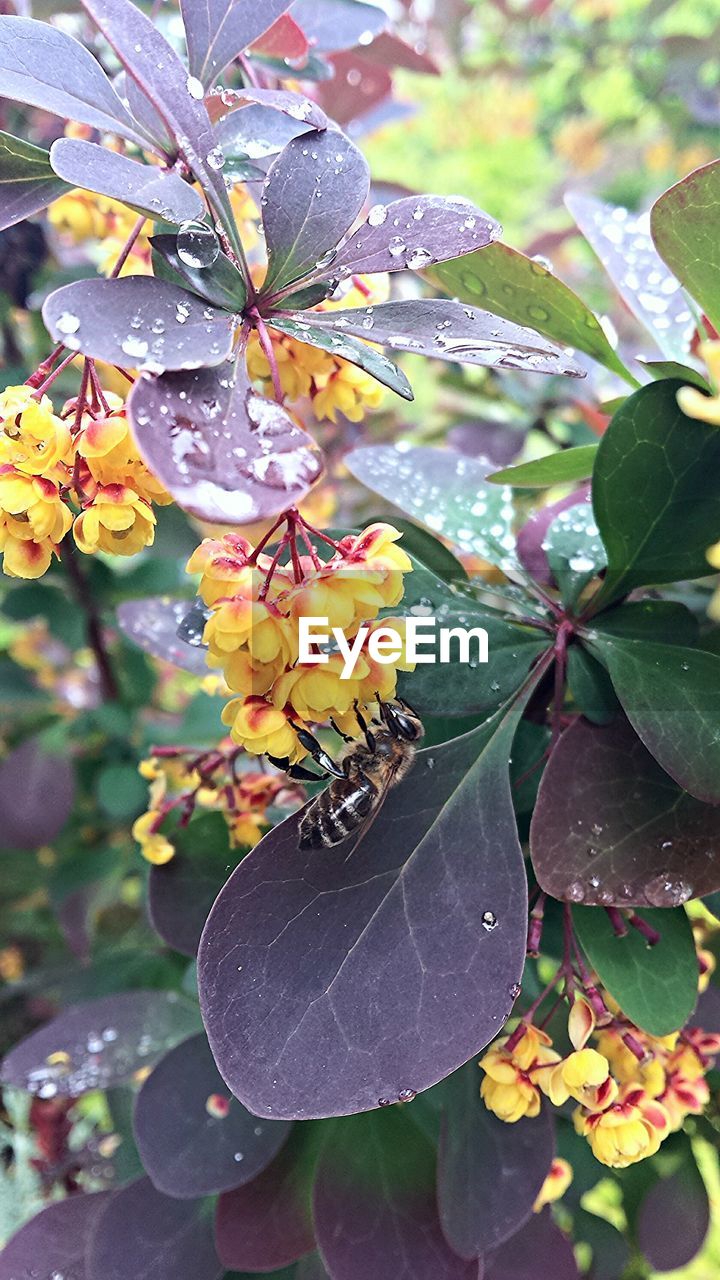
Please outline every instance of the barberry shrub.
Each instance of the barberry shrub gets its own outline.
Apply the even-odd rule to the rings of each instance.
[[[6,1244],[0,1280],[213,1280],[227,1272],[308,1280],[459,1280],[641,1275],[682,1265],[701,1248],[708,1227],[707,1165],[716,1142],[720,1004],[714,973],[720,915],[720,611],[711,572],[720,565],[720,268],[716,253],[720,160],[702,166],[658,198],[648,218],[579,194],[567,206],[636,322],[641,358],[543,261],[504,244],[498,222],[463,198],[375,190],[357,142],[357,83],[390,85],[392,68],[435,69],[363,0],[183,0],[179,12],[145,12],[129,0],[82,0],[88,22],[0,16],[0,92],[36,142],[0,134],[0,214],[3,228],[47,228],[58,270],[43,286],[43,353],[33,362],[28,308],[17,374],[0,394],[0,546],[5,574],[3,700],[10,711],[0,767],[1,848],[8,882],[0,964],[11,1012],[4,1047]],[[562,406],[565,428],[546,453],[498,470],[492,423],[456,424],[447,440],[390,418],[386,391],[410,402],[418,360],[482,367],[497,404]],[[299,829],[344,746],[350,761],[392,731],[393,712],[421,720],[424,739],[397,784],[378,773],[374,810],[344,840],[309,843]],[[381,632],[429,617],[486,635],[487,654],[453,652],[446,667],[416,659],[402,641],[388,662],[377,658]],[[323,617],[356,647],[349,676],[340,651],[300,653],[300,619]],[[478,386],[431,367],[450,398]]]

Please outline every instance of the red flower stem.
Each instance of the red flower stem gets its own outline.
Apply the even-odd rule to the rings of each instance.
[[[527,954],[532,958],[538,958],[542,934],[546,901],[546,895],[542,890],[530,914],[527,944]]]
[[[647,1060],[648,1054],[646,1050],[631,1032],[621,1030],[620,1033],[623,1042],[633,1055],[641,1062]]]
[[[336,550],[340,550],[341,543],[333,539],[307,522],[305,518],[298,513],[298,519],[304,527],[310,534],[331,546]]]
[[[548,747],[538,759],[513,782],[513,790],[518,788],[524,782],[544,763],[551,751]]]
[[[626,936],[628,932],[628,924],[626,920],[618,909],[614,907],[607,907],[605,909],[612,925],[613,931],[616,937],[620,938]]]
[[[46,379],[37,387],[33,393],[33,398],[39,400],[46,390],[64,370],[65,368],[73,362],[77,354],[76,352],[72,352],[66,356],[56,368],[50,372]]]
[[[125,244],[122,249],[109,278],[112,279],[118,277],[130,254],[140,234],[147,219],[145,215],[140,215],[133,227]]]
[[[315,548],[309,538],[303,523],[298,521],[300,534],[309,552],[314,568],[319,571],[322,567],[322,564],[318,556]]]
[[[281,540],[267,572],[265,580],[258,594],[258,601],[264,601],[267,595],[270,585],[281,555],[290,540],[290,536],[287,531],[283,536]]]
[[[524,1035],[527,1029],[532,1023],[534,1015],[545,1000],[556,988],[564,972],[564,963],[561,963],[549,982],[523,1014],[520,1022],[509,1038],[505,1047],[508,1053],[512,1053]]]
[[[90,366],[87,358],[84,362],[80,390],[77,398],[74,422],[74,431],[76,432],[80,430],[83,414],[87,406],[87,392],[90,373]],[[73,473],[73,482],[77,479],[76,473],[78,469],[79,455],[75,458],[75,467]]]
[[[250,312],[253,318],[261,347],[266,357],[270,368],[275,398],[278,403],[282,404],[284,400],[284,395],[277,361],[270,336],[266,326],[257,308],[253,307]]]
[[[110,407],[103,393],[97,373],[94,360],[89,358],[90,374],[90,378],[93,390],[93,394],[98,406],[106,414],[110,414]]]
[[[288,516],[291,512],[283,512],[277,519],[261,540],[257,545],[252,553],[248,558],[247,565],[252,566],[256,564],[257,558],[268,543],[273,535],[280,526],[288,520]],[[291,507],[290,511],[294,510]]]
[[[583,956],[571,925],[571,937],[582,987],[586,997],[597,1018],[600,1025],[607,1025],[613,1021],[609,1011],[591,977],[584,960]]]
[[[66,565],[78,603],[85,613],[87,640],[93,651],[99,674],[102,694],[105,701],[118,701],[119,693],[116,678],[105,642],[102,623],[93,594],[80,564],[70,536],[66,536],[61,544],[62,550],[62,557]]]
[[[565,692],[568,641],[574,630],[573,623],[567,619],[563,619],[558,629],[553,649],[555,659],[553,711],[552,722],[552,746],[556,744],[562,732],[562,715]]]
[[[629,925],[636,929],[646,940],[649,947],[653,947],[659,943],[661,939],[661,934],[653,928],[637,914],[633,912],[629,915],[628,920]]]
[[[26,385],[36,387],[44,381],[55,362],[66,348],[61,342],[38,367],[35,371],[26,381]]]
[[[113,365],[114,370],[124,378],[132,385],[134,385],[135,379],[125,370],[118,366]]]

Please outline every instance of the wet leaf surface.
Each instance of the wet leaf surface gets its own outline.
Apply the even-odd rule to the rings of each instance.
[[[517,534],[517,552],[519,561],[535,581],[544,585],[552,584],[553,578],[544,544],[550,527],[559,514],[581,503],[587,502],[590,497],[590,486],[582,486],[558,501],[535,509],[519,530]],[[494,477],[488,478],[493,483]]]
[[[223,1272],[214,1247],[212,1224],[212,1207],[208,1202],[174,1199],[163,1195],[154,1188],[149,1178],[142,1178],[113,1193],[98,1214],[90,1240],[86,1266],[87,1280],[126,1280],[129,1274],[136,1280],[213,1280]]]
[[[100,1192],[92,1194],[79,1193],[48,1205],[28,1221],[9,1240],[0,1254],[0,1280],[56,1280],[59,1275],[72,1276],[72,1280],[89,1280],[85,1257],[87,1239],[102,1208],[106,1206],[111,1192]]]
[[[251,1181],[269,1165],[289,1135],[291,1124],[281,1121],[259,1120],[232,1097],[217,1069],[205,1036],[201,1033],[181,1043],[160,1060],[140,1090],[134,1111],[134,1133],[144,1168],[157,1190],[181,1199],[190,1199],[228,1190]]]
[[[720,888],[720,807],[702,803],[683,791],[658,765],[623,716],[601,728],[581,719],[564,731],[545,768],[531,830],[531,848],[536,877],[544,890],[557,898],[594,905],[670,907]]]
[[[89,190],[122,202],[151,218],[180,223],[203,216],[204,204],[198,192],[176,174],[160,172],[156,166],[146,165],[94,143],[72,138],[61,138],[54,143],[49,154],[53,171],[72,186]]]
[[[5,229],[37,213],[66,191],[66,184],[56,176],[49,161],[49,153],[43,149],[0,130],[0,229]]]
[[[327,331],[308,321],[304,312],[293,315],[271,315],[268,319],[269,326],[302,342],[325,351],[338,358],[346,360],[360,368],[405,399],[413,400],[413,393],[405,374],[383,354],[364,342],[346,335]],[[308,313],[311,319],[318,313]]]
[[[175,1043],[198,1029],[197,1009],[173,992],[155,991],[131,991],[74,1004],[13,1047],[3,1061],[0,1077],[4,1082],[27,1090],[40,1098],[75,1097],[95,1089],[104,1089],[131,1079],[136,1070],[150,1066]]]
[[[219,365],[229,357],[233,340],[234,317],[213,307],[174,285],[145,275],[112,280],[92,279],[74,282],[51,293],[43,305],[43,319],[52,337],[69,348],[122,367],[151,371],[189,369]]]
[[[215,306],[234,313],[240,312],[245,305],[247,294],[244,279],[232,262],[224,253],[218,252],[210,266],[198,265],[199,259],[192,263],[192,256],[183,251],[183,241],[181,236],[161,234],[151,237],[150,241],[154,251],[171,270],[177,283],[189,289]]]
[[[511,988],[519,981],[524,960],[526,882],[512,809],[507,762],[519,712],[514,711],[453,742],[420,753],[411,774],[395,789],[367,834],[329,850],[300,850],[297,815],[275,828],[238,867],[218,897],[201,939],[198,974],[203,1017],[217,1063],[236,1096],[257,1114],[297,1118],[332,1115],[373,1108],[429,1087],[458,1066],[499,1031],[511,1007]]]
[[[594,517],[592,506],[588,502],[565,508],[555,516],[547,531],[542,546],[565,605],[570,608],[574,607],[582,591],[606,566],[606,553]]]
[[[27,739],[11,751],[0,764],[0,850],[18,848],[34,849],[51,842],[57,837],[70,817],[75,799],[75,775],[72,760],[68,755],[60,756],[47,750],[39,737]]]
[[[665,192],[656,202],[651,212],[651,231],[657,250],[670,269],[689,291],[716,326],[720,325],[720,259],[714,211],[720,195],[720,161],[714,160],[689,174]]]
[[[187,41],[191,74],[209,85],[234,58],[257,40],[289,6],[291,0],[263,0],[263,4],[237,3],[232,0],[206,0],[201,4],[188,0],[182,0],[181,8]]]
[[[668,1035],[684,1026],[696,1005],[698,975],[697,960],[690,922],[683,908],[656,910],[641,908],[637,914],[660,935],[660,940],[650,948],[644,936],[632,926],[624,937],[616,937],[607,914],[594,908],[573,906],[573,923],[582,948],[601,981],[629,1019],[652,1037]]]
[[[387,14],[377,6],[351,0],[295,0],[291,7],[291,15],[301,28],[316,51],[325,53],[352,48],[359,43],[366,44],[368,36],[372,37],[381,31],[388,23]]]
[[[303,499],[322,472],[322,454],[313,440],[280,405],[255,393],[242,370],[228,365],[222,370],[203,369],[138,380],[127,403],[130,420],[141,455],[180,505],[203,520],[243,524],[278,514]]]
[[[265,105],[249,105],[238,111],[233,111],[219,120],[216,129],[217,140],[225,155],[244,154],[251,160],[259,161],[277,154],[294,138],[312,131],[312,123],[285,114]]]
[[[168,596],[152,596],[121,603],[117,609],[117,622],[124,634],[144,651],[161,660],[169,662],[196,675],[205,675],[209,671],[205,658],[205,648],[182,639],[178,632],[193,605],[189,599],[173,599]]]

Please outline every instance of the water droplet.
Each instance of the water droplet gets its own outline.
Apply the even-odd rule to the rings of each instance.
[[[408,1088],[400,1089],[398,1096],[398,1101],[402,1103],[408,1103],[414,1100],[417,1095],[415,1090]]]
[[[225,164],[225,157],[221,147],[216,146],[207,154],[206,159],[207,164],[212,170],[217,171],[221,170]]]
[[[509,991],[511,996],[513,1000],[517,998],[521,991],[521,985],[519,982],[515,982],[510,986]]]
[[[202,82],[197,78],[193,76],[188,76],[186,83],[187,90],[191,97],[199,101],[203,100],[205,91]]]
[[[388,214],[387,207],[383,204],[376,204],[370,209],[367,220],[368,224],[374,227],[382,225],[386,221]]]
[[[406,245],[402,237],[396,236],[397,237],[392,237],[388,245],[388,250],[391,257],[398,257],[406,252]]]
[[[585,890],[581,882],[575,881],[568,886],[565,896],[568,901],[578,903],[583,901],[585,897]]]
[[[673,907],[680,906],[692,896],[693,892],[692,885],[679,878],[674,878],[663,872],[645,884],[644,890],[647,901],[651,906],[660,907]]]
[[[392,1105],[392,1099],[387,1097],[378,1098],[377,1103],[378,1107],[386,1107]]]
[[[217,236],[212,228],[199,222],[186,222],[180,227],[177,237],[177,250],[179,258],[185,265],[197,269],[205,269],[211,266],[216,260],[220,251],[220,246]]]
[[[488,932],[493,930],[497,925],[498,921],[496,915],[491,910],[485,910],[482,915],[482,922],[483,926]]]
[[[80,326],[80,318],[69,312],[63,312],[58,319],[56,323],[56,328],[58,332],[64,335],[70,335],[76,333]]]
[[[427,250],[421,247],[417,247],[407,252],[406,264],[409,269],[414,270],[419,270],[430,264],[433,260],[433,255]]]
[[[148,344],[145,340],[128,335],[121,343],[121,350],[130,357],[141,359],[147,355],[148,349]]]

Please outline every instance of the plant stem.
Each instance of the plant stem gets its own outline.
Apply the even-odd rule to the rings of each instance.
[[[125,244],[122,249],[109,278],[117,278],[132,250],[147,220],[145,215],[140,215],[133,227]]]
[[[117,701],[119,697],[118,686],[104,638],[101,619],[87,579],[81,567],[69,534],[62,543],[62,555],[68,571],[78,603],[85,613],[87,640],[94,654],[98,669],[103,698],[107,701]]]

